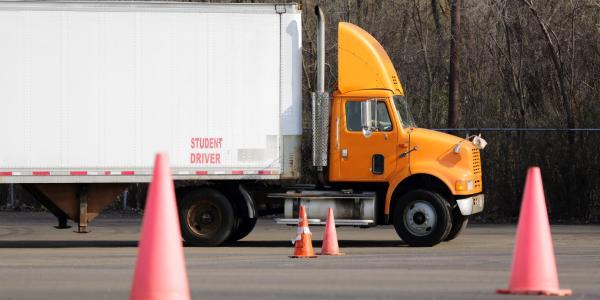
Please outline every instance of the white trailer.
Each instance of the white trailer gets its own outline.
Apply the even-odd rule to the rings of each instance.
[[[0,84],[2,143],[0,152],[0,183],[90,183],[149,182],[154,154],[160,151],[168,153],[175,179],[200,180],[229,179],[278,179],[299,177],[301,122],[301,20],[297,5],[217,5],[145,2],[0,2]]]
[[[301,13],[296,4],[222,5],[201,3],[1,1],[0,9],[0,126],[3,130],[0,151],[0,183],[20,183],[59,218],[59,228],[67,228],[67,219],[76,220],[80,232],[86,232],[88,223],[130,183],[150,181],[154,155],[158,152],[167,152],[175,180],[213,182],[251,180],[274,181],[300,178],[301,108]],[[238,239],[250,232],[256,219],[252,200],[242,184],[222,186],[231,202],[223,209],[236,211],[224,223],[233,223],[233,228],[216,233],[218,237],[201,240],[200,244],[219,244],[233,232],[231,239]],[[214,190],[206,189],[194,192],[214,194]],[[206,234],[199,229],[195,236]]]

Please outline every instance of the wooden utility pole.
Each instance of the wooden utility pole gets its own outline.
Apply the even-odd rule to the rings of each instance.
[[[460,25],[460,14],[461,0],[450,0],[451,20],[450,60],[449,75],[449,95],[448,118],[448,127],[451,128],[457,127],[460,119],[460,104],[459,83],[460,49],[461,42]]]

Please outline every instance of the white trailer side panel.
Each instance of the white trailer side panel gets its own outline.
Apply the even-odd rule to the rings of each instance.
[[[0,127],[2,131],[0,154],[0,182],[135,182],[148,180],[155,152],[167,151],[175,177],[180,179],[257,178],[274,179],[299,176],[299,145],[301,133],[301,28],[300,13],[294,5],[211,5],[194,3],[92,3],[0,2]]]

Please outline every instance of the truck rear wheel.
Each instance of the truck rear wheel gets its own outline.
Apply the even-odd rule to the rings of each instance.
[[[179,207],[179,214],[182,236],[187,243],[198,246],[217,246],[223,243],[232,233],[235,218],[233,209],[228,199],[221,193],[212,189],[205,188],[193,191],[186,195],[182,200]]]
[[[234,241],[238,241],[242,239],[252,232],[257,222],[257,218],[238,218],[238,223],[237,228],[230,236],[227,240],[232,242]]]
[[[407,193],[400,198],[394,208],[393,215],[395,229],[397,233],[403,241],[412,246],[429,247],[433,246],[445,240],[449,233],[452,227],[451,206],[442,196],[434,192],[425,190],[415,190]]]

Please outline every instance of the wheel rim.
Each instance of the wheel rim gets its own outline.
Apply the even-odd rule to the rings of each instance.
[[[220,228],[223,222],[222,213],[218,207],[207,201],[197,201],[188,211],[186,220],[192,232],[199,237],[209,238],[215,235]]]
[[[435,209],[431,204],[423,200],[415,200],[410,203],[404,210],[404,224],[407,230],[412,234],[416,236],[424,236],[428,235],[432,232],[435,227],[437,220]]]

